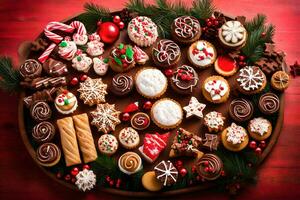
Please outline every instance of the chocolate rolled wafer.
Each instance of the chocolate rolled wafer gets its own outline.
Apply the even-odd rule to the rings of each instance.
[[[57,125],[60,133],[61,143],[63,149],[66,165],[66,166],[70,166],[78,164],[82,163],[81,162],[76,135],[75,129],[74,128],[73,121],[71,117],[67,117],[62,119],[57,120]]]
[[[30,96],[25,97],[23,100],[24,103],[27,108],[31,108],[30,107],[33,103],[33,102],[37,101],[41,101],[52,102],[54,100],[52,96],[54,94],[55,94],[58,89],[59,88],[54,87],[50,89],[45,89],[41,91],[38,91],[33,94]]]
[[[86,113],[82,114],[73,116],[74,123],[76,131],[76,133],[79,144],[80,149],[82,153],[84,162],[86,163],[91,162],[97,159],[97,152],[95,146],[93,137],[91,131],[89,123],[88,115]]]
[[[34,89],[37,90],[45,88],[52,87],[63,86],[67,84],[66,77],[40,77],[35,79],[30,82],[27,81],[21,82],[21,86],[28,88]]]

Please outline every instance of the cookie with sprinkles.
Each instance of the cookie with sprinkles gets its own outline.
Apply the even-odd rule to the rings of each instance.
[[[105,134],[101,136],[98,141],[98,148],[101,153],[109,156],[114,154],[117,151],[118,147],[118,142],[115,136],[110,134]]]
[[[120,143],[124,148],[129,149],[134,149],[139,144],[140,140],[140,139],[139,135],[137,131],[130,127],[124,127],[119,133],[119,134],[118,138]]]

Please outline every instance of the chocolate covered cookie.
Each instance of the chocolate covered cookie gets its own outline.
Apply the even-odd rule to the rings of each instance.
[[[134,84],[133,79],[131,75],[123,74],[116,74],[112,79],[111,86],[110,88],[111,92],[118,96],[122,96],[126,95],[132,91],[134,86]]]

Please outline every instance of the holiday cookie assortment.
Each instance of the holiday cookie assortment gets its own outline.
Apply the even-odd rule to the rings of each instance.
[[[262,31],[261,59],[255,61],[248,53],[253,33],[253,25],[242,17],[228,17],[216,11],[203,19],[193,12],[188,15],[176,16],[169,24],[169,35],[165,39],[161,32],[161,24],[156,24],[156,20],[134,9],[134,4],[122,11],[113,14],[107,13],[98,24],[94,32],[90,32],[90,24],[86,24],[86,20],[80,21],[80,17],[66,22],[49,22],[38,39],[44,43],[45,47],[30,50],[28,58],[19,68],[19,73],[22,80],[21,84],[26,94],[23,100],[25,125],[29,140],[36,152],[35,156],[37,163],[66,183],[76,186],[79,190],[84,191],[106,187],[132,191],[149,191],[153,192],[173,190],[227,179],[234,175],[228,170],[230,163],[228,159],[248,153],[257,158],[267,145],[269,139],[272,135],[280,107],[281,93],[288,87],[290,79],[283,67],[284,55],[274,50],[274,45],[266,32]],[[204,5],[206,1],[195,1]]]

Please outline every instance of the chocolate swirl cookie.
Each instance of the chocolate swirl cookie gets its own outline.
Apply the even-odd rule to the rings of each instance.
[[[134,129],[139,130],[143,130],[147,128],[150,124],[150,119],[148,115],[145,113],[139,112],[135,114],[131,119],[131,125]]]
[[[220,176],[223,169],[223,163],[221,159],[217,156],[213,154],[206,154],[197,162],[196,167],[196,168],[200,176],[207,180],[213,180],[217,179]]]
[[[32,118],[36,121],[39,122],[47,120],[51,117],[52,113],[50,106],[45,102],[43,101],[38,101],[34,103],[33,103],[30,109],[30,113]]]
[[[57,145],[56,145],[52,143],[45,143],[38,147],[38,148],[36,152],[36,156],[37,160],[38,161],[40,165],[49,167],[52,166],[53,166],[59,162],[61,156],[61,152]]]
[[[258,106],[261,112],[267,115],[270,115],[275,113],[279,110],[280,106],[280,102],[279,97],[275,94],[270,92],[262,95],[259,100],[259,104]]]
[[[243,122],[248,120],[252,117],[253,113],[253,106],[251,102],[247,100],[242,98],[238,98],[231,101],[229,108],[229,114],[232,119],[238,122]]]
[[[132,91],[134,85],[132,76],[124,74],[118,74],[113,77],[111,87],[111,92],[118,96],[122,96],[127,94]]]
[[[26,80],[30,80],[36,78],[40,76],[42,71],[42,65],[37,61],[33,59],[28,59],[20,66],[19,71],[21,76]]]
[[[133,152],[126,152],[120,157],[118,163],[120,170],[124,173],[129,174],[127,175],[133,174],[137,172],[142,169],[142,161],[139,155]]]
[[[52,140],[55,134],[55,127],[50,122],[44,121],[34,126],[33,131],[32,129],[32,134],[33,138],[36,142],[41,143],[48,142]]]
[[[173,66],[177,64],[180,58],[181,54],[180,47],[174,42],[172,40],[162,39],[157,43],[156,47],[153,47],[152,52],[152,57],[155,64],[162,67],[169,67]]]

